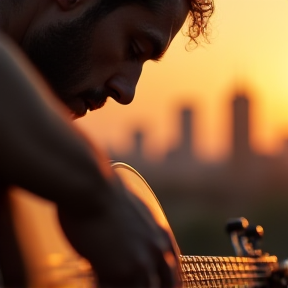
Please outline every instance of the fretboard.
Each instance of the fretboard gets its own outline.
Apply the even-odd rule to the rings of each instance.
[[[230,288],[234,287],[241,288],[260,287],[267,286],[268,278],[273,270],[277,269],[277,257],[273,256],[263,256],[255,258],[249,257],[221,257],[199,256],[184,256],[180,255],[180,263],[182,271],[182,275],[183,287],[202,288],[214,287],[221,288]]]

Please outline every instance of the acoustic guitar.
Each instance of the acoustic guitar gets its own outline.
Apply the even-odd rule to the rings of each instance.
[[[244,255],[240,257],[185,256],[181,254],[175,238],[162,208],[157,198],[148,184],[142,176],[134,169],[129,165],[119,162],[114,162],[112,166],[124,182],[128,189],[143,201],[152,213],[157,223],[168,232],[176,249],[179,254],[179,260],[181,269],[180,273],[182,279],[183,287],[203,288],[214,287],[232,288],[233,287],[267,287],[277,285],[272,278],[276,275],[280,268],[276,256],[262,255],[257,246],[253,247],[253,240],[261,236],[261,229],[258,225],[253,236],[253,227],[249,227],[247,220],[243,218],[238,220],[236,219],[229,222],[227,228],[231,234],[234,247],[238,255]],[[249,243],[249,238],[253,239]],[[248,234],[244,232],[248,230]]]
[[[204,288],[212,287],[221,288],[276,287],[287,287],[285,264],[279,264],[276,256],[265,255],[257,246],[257,239],[261,236],[263,231],[260,226],[250,226],[245,218],[231,220],[227,225],[227,229],[230,234],[236,253],[236,257],[196,256],[188,256],[182,255],[164,212],[157,198],[145,180],[137,171],[127,164],[115,161],[112,166],[129,190],[142,200],[150,210],[158,224],[169,233],[175,248],[179,255],[179,266],[183,287]],[[34,232],[30,230],[35,241],[31,246],[31,239],[24,239],[22,247],[27,259],[28,271],[30,275],[31,287],[47,287],[51,288],[72,287],[90,288],[95,287],[92,271],[88,263],[75,252],[64,237],[57,221],[56,210],[54,204],[41,200],[33,195],[23,195],[23,191],[14,195],[15,205],[18,210],[18,218],[25,215],[29,227],[33,226],[33,219],[38,218],[39,223],[34,225]],[[20,232],[25,224],[21,223],[19,231],[20,238],[28,237],[27,230]],[[47,225],[43,228],[43,221],[39,221],[39,214],[46,214]],[[42,242],[47,240],[51,241],[40,247]],[[49,259],[53,261],[43,263],[43,259]],[[38,213],[36,218],[35,206]],[[38,255],[34,253],[38,248]],[[47,217],[53,220],[47,221]],[[49,246],[52,240],[54,244]],[[62,257],[66,253],[67,257]]]

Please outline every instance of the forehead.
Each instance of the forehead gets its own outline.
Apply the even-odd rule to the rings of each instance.
[[[131,20],[131,25],[141,33],[145,34],[150,40],[159,46],[162,46],[164,51],[166,49],[174,37],[181,28],[188,14],[189,10],[188,0],[154,0],[156,4],[151,0],[144,3],[136,1],[132,4],[122,7],[124,12],[126,8],[126,13],[125,17]],[[129,14],[133,11],[129,10],[134,7],[133,15]],[[149,1],[150,5],[148,3]]]
[[[152,4],[148,9],[156,15],[157,17],[163,24],[170,25],[171,30],[170,28],[172,34],[176,34],[179,31],[183,24],[187,16],[189,11],[189,7],[188,2],[187,0],[150,0],[149,2]],[[156,3],[153,5],[154,1]]]
[[[160,0],[159,3],[160,3],[156,13],[158,12],[159,17],[163,17],[166,18],[166,21],[172,21],[172,32],[177,33],[182,26],[188,14],[190,8],[187,0]]]

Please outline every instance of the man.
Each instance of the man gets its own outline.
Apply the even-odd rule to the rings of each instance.
[[[91,262],[100,285],[104,287],[170,287],[176,285],[178,278],[176,260],[169,238],[155,223],[150,213],[139,200],[128,193],[110,167],[103,153],[89,143],[69,122],[70,115],[75,118],[84,116],[87,110],[95,110],[103,106],[108,96],[123,104],[129,104],[133,99],[136,85],[145,61],[160,59],[189,14],[191,18],[189,33],[192,39],[205,32],[207,22],[213,10],[213,3],[205,0],[35,0],[0,0],[0,28],[2,32],[0,39],[0,127],[1,139],[0,160],[1,225],[0,250],[0,263],[5,287],[25,286],[25,276],[21,275],[21,257],[11,222],[11,213],[7,197],[7,188],[14,184],[56,203],[59,210],[60,221],[67,236],[77,251]],[[111,245],[111,240],[116,238],[118,246]],[[111,258],[117,268],[111,270]],[[66,104],[68,111],[62,104]]]

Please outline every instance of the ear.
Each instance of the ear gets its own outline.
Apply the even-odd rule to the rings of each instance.
[[[79,2],[81,2],[81,0],[56,0],[64,11],[72,10],[72,9],[76,7]]]

